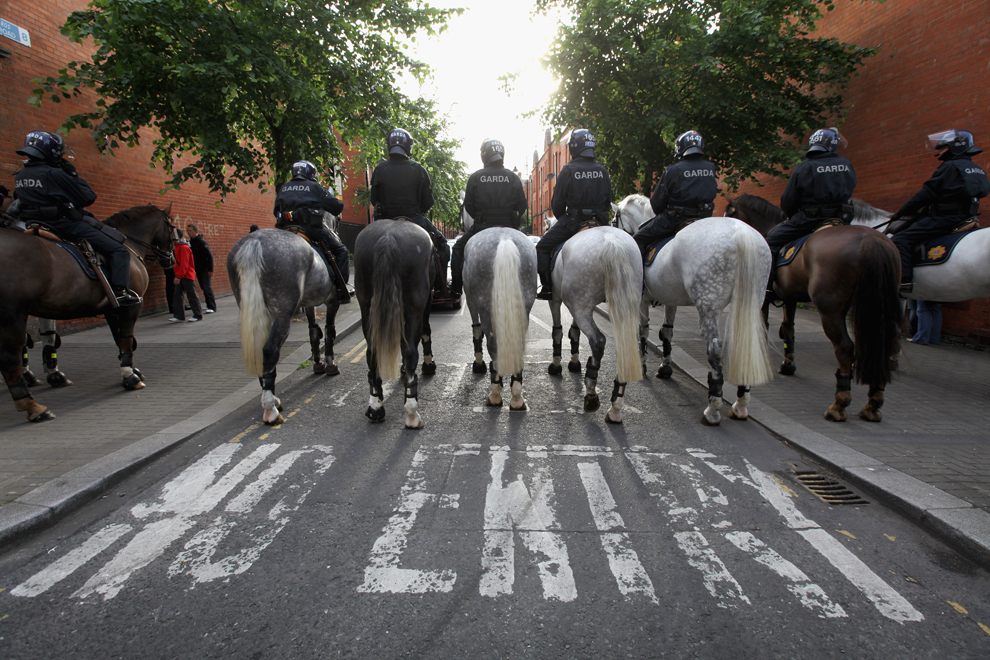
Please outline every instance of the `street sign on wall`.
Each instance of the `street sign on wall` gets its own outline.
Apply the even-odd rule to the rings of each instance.
[[[31,48],[30,36],[28,31],[3,19],[0,19],[0,34],[7,38],[27,46]]]

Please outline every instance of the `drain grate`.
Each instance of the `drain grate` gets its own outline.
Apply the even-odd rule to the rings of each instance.
[[[826,503],[832,505],[862,505],[869,504],[869,502],[849,489],[846,485],[834,479],[806,466],[792,464],[794,473],[799,482],[814,495]]]

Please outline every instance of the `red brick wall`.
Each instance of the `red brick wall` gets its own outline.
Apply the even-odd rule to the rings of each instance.
[[[835,3],[837,7],[820,22],[820,34],[864,46],[879,46],[879,54],[868,61],[846,91],[848,114],[840,128],[850,145],[839,152],[851,160],[857,171],[858,184],[855,196],[876,207],[895,212],[931,174],[939,162],[924,147],[926,135],[949,128],[972,130],[979,145],[989,151],[973,159],[985,169],[990,167],[990,26],[990,2],[986,0],[889,0],[885,3],[849,1]],[[945,333],[990,345],[990,297],[970,302],[943,306]],[[778,205],[786,181],[765,179],[763,188],[748,184],[739,191],[762,196]],[[990,226],[990,200],[984,200],[982,226]],[[717,211],[724,211],[724,202],[719,201]]]
[[[557,139],[551,138],[545,146],[545,151],[535,164],[530,178],[531,184],[528,192],[530,213],[533,219],[532,231],[533,235],[543,235],[546,231],[545,223],[548,216],[554,215],[550,209],[556,178],[562,168],[570,160],[570,156],[566,138],[570,133],[565,133],[564,137]]]

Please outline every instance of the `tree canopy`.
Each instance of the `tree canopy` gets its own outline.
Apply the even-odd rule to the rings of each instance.
[[[843,117],[843,87],[865,59],[875,54],[875,48],[862,47],[815,35],[816,24],[835,4],[830,0],[536,0],[539,11],[560,10],[569,15],[545,59],[546,66],[562,81],[543,117],[556,127],[583,126],[598,133],[598,152],[611,173],[616,191],[633,192],[637,184],[648,195],[660,172],[674,160],[673,146],[676,136],[689,129],[699,130],[706,139],[706,151],[717,164],[729,187],[758,174],[780,175],[798,159],[797,144],[815,128],[831,125]]]
[[[98,96],[95,109],[70,116],[62,128],[89,127],[98,144],[110,150],[139,143],[141,128],[154,127],[154,159],[172,176],[169,185],[177,187],[189,179],[205,180],[212,190],[227,194],[239,183],[258,182],[260,186],[287,179],[291,164],[298,159],[312,160],[321,171],[331,171],[342,156],[338,138],[348,141],[376,135],[403,97],[396,89],[396,79],[403,71],[421,75],[426,67],[407,56],[400,40],[441,31],[454,10],[438,10],[418,0],[127,0],[93,0],[87,10],[71,13],[61,31],[76,42],[92,39],[96,50],[90,61],[71,62],[55,76],[43,78],[31,101],[39,106],[46,97],[56,103],[93,87]],[[190,153],[194,159],[179,161]]]

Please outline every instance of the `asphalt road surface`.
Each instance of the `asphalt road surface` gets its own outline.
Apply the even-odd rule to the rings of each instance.
[[[141,471],[102,499],[0,556],[0,658],[682,658],[990,658],[990,580],[987,573],[878,503],[829,507],[795,478],[794,467],[818,468],[752,422],[724,421],[718,429],[699,424],[707,393],[678,372],[667,382],[651,378],[627,387],[625,424],[605,425],[604,409],[586,415],[582,410],[583,378],[567,372],[555,379],[546,375],[551,349],[547,304],[538,301],[530,328],[524,390],[530,411],[485,408],[489,378],[471,373],[470,321],[466,313],[437,312],[432,319],[438,374],[419,381],[424,430],[402,428],[402,387],[389,391],[384,424],[370,425],[363,415],[368,399],[363,339],[356,332],[338,346],[342,375],[330,379],[299,371],[279,387],[288,420],[277,428],[260,425],[261,405],[253,402]],[[603,404],[611,391],[615,355],[609,345],[600,376]]]

